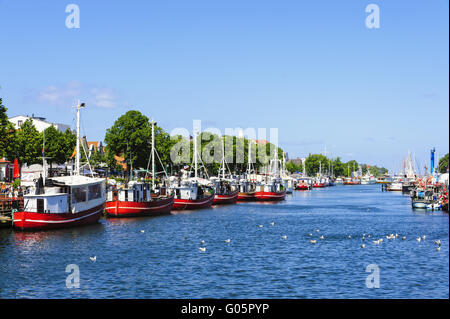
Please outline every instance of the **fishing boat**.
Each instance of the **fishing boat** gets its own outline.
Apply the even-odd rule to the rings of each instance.
[[[392,183],[393,180],[392,179],[389,175],[384,175],[382,176],[377,178],[376,181],[377,184],[387,184]]]
[[[255,194],[256,190],[256,183],[257,185],[255,170],[252,164],[251,155],[252,141],[249,141],[248,150],[248,164],[246,173],[244,177],[239,179],[238,186],[238,201],[252,201],[256,200]]]
[[[130,181],[126,188],[118,188],[113,186],[108,192],[105,210],[108,217],[128,217],[151,216],[170,214],[174,199],[172,195],[167,195],[165,188],[160,189],[160,193],[152,193],[152,189],[151,184],[137,181]]]
[[[321,169],[321,162],[319,162],[319,171],[318,176],[314,179],[313,184],[313,188],[321,188],[328,187],[328,180],[327,178],[322,176]]]
[[[251,201],[256,200],[255,194],[256,190],[256,182],[252,181],[249,180],[245,178],[246,179],[241,179],[238,186],[239,190],[238,195],[238,201]]]
[[[339,178],[336,178],[335,182],[334,180],[335,185],[342,185],[344,184],[344,180],[342,178],[338,177]]]
[[[256,190],[255,195],[256,200],[261,201],[280,201],[285,199],[286,193],[286,189],[285,189],[280,176],[279,165],[279,161],[276,155],[277,153],[275,150],[274,154],[274,158],[270,162],[271,174],[265,176],[265,180],[261,181]]]
[[[231,173],[225,161],[225,156],[224,141],[222,138],[222,163],[219,169],[218,177],[211,177],[212,186],[214,189],[215,197],[214,195],[213,205],[235,204],[237,201],[239,192],[237,189],[236,183],[234,179],[230,178],[227,178],[226,172],[227,167],[231,177]]]
[[[346,185],[357,185],[361,184],[360,180],[356,178],[345,178],[343,184]]]
[[[404,181],[403,177],[399,176],[395,176],[393,181],[391,183],[386,185],[386,190],[389,191],[402,191]]]
[[[186,169],[181,170],[182,176],[179,177],[171,176],[169,180],[170,184],[169,188],[172,195],[174,195],[174,202],[172,208],[175,210],[188,210],[208,208],[212,205],[215,196],[214,189],[210,186],[211,182],[207,179],[202,179],[198,177],[198,162],[197,141],[197,134],[194,129],[194,177],[190,177],[190,171],[184,170]]]
[[[174,200],[174,195],[168,195],[167,187],[160,187],[156,188],[155,183],[156,176],[155,169],[155,155],[156,151],[155,146],[154,127],[155,123],[152,119],[152,148],[149,160],[152,160],[152,183],[134,180],[127,183],[126,187],[118,187],[115,185],[110,185],[107,193],[107,200],[105,210],[108,217],[126,217],[155,216],[170,213]]]
[[[325,179],[321,178],[318,178],[314,179],[314,181],[312,186],[314,187],[312,188],[322,188],[326,187]]]
[[[286,191],[283,186],[281,180],[282,179],[272,178],[269,180],[264,182],[257,186],[257,190],[254,195],[257,201],[279,201],[284,200],[286,195]]]
[[[43,165],[43,172],[29,193],[24,195],[24,206],[23,210],[13,214],[13,228],[20,230],[44,230],[80,226],[90,224],[97,223],[103,211],[106,197],[105,186],[105,179],[90,177],[80,175],[80,109],[86,107],[84,103],[76,105],[77,111],[77,130],[75,174],[71,176],[65,176],[49,178],[47,180],[45,165]],[[45,163],[44,159],[45,145],[44,143],[43,152],[43,163]]]
[[[296,187],[297,190],[308,190],[312,189],[312,186],[313,182],[311,178],[307,177],[303,177],[299,179],[297,184]]]
[[[294,185],[294,178],[293,178],[287,174],[286,165],[286,159],[284,151],[283,154],[283,160],[281,168],[281,172],[282,182],[287,194],[291,194],[293,193]]]
[[[360,182],[362,185],[366,185],[375,184],[376,182],[376,178],[372,175],[370,174],[368,170],[367,170],[366,174],[361,177]]]
[[[175,180],[171,179],[170,191],[175,195],[173,206],[172,205],[172,209],[177,210],[191,210],[208,208],[212,205],[215,195],[213,189],[206,185],[210,185],[209,181],[203,181],[203,183],[198,183],[201,181],[197,178],[189,178],[185,175],[184,177]]]

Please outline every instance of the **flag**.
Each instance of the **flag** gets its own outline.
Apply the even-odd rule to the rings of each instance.
[[[19,178],[20,178],[20,174],[18,161],[17,158],[14,161],[14,168],[13,177],[14,179]]]

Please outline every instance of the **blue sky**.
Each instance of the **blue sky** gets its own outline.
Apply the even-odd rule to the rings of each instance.
[[[192,119],[201,119],[204,126],[213,126],[222,130],[236,127],[279,128],[279,144],[293,157],[326,151],[330,155],[380,165],[396,170],[400,168],[402,159],[410,149],[421,166],[428,162],[430,149],[435,146],[440,156],[448,152],[449,138],[449,41],[448,1],[365,1],[359,0],[337,1],[262,0],[80,1],[14,1],[0,0],[0,94],[11,116],[22,114],[43,116],[52,121],[74,125],[74,114],[70,107],[79,97],[89,105],[84,112],[82,126],[89,140],[103,140],[105,131],[128,109],[136,109],[155,119],[168,132],[177,127],[192,128]],[[369,29],[365,27],[366,7],[371,2],[380,6],[380,29]],[[66,4],[76,3],[80,9],[80,29],[66,29]]]

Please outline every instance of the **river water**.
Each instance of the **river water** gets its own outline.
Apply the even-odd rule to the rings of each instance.
[[[415,211],[411,209],[409,196],[391,192],[381,192],[381,185],[359,185],[355,186],[338,186],[287,195],[286,201],[278,203],[246,203],[152,218],[116,219],[101,219],[99,224],[78,228],[45,232],[23,233],[7,229],[0,230],[0,298],[449,298],[449,219],[447,213]],[[70,266],[79,269],[79,288],[70,288],[66,285],[67,277],[77,275]],[[438,252],[434,242],[439,238],[443,244]],[[391,233],[400,235],[397,239],[385,239]],[[372,240],[385,238],[378,246]],[[419,242],[415,238],[424,235],[426,239]],[[200,251],[198,247],[207,247],[205,252]],[[317,244],[311,244],[310,239],[317,240]]]

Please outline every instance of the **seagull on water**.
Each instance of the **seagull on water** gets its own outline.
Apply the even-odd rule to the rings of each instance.
[[[425,240],[426,239],[426,235],[423,235],[422,238],[422,240]]]
[[[325,237],[323,235],[318,238],[322,239],[325,239]]]
[[[348,239],[351,239],[351,236],[349,234]]]
[[[361,248],[365,248],[365,244],[363,244],[362,243]]]
[[[441,241],[439,240],[435,240],[437,241],[433,242],[439,246],[441,246]]]
[[[435,249],[438,251],[440,251],[441,247],[440,246]]]
[[[265,227],[262,225],[258,225],[259,228]]]
[[[406,240],[406,236],[404,236],[403,235],[402,240]]]
[[[276,224],[273,222],[269,223],[273,226]]]
[[[230,243],[231,239],[227,239],[226,238],[225,243]]]
[[[316,228],[316,232],[319,232],[321,230],[317,229]]]
[[[317,241],[315,240],[310,240],[311,245],[312,244],[316,244]]]
[[[420,242],[421,241],[421,237],[416,238],[417,241]]]
[[[204,245],[205,243],[205,241],[203,240],[201,240],[201,244]]]
[[[206,247],[199,247],[199,249],[201,252],[205,252],[206,251]]]
[[[310,233],[307,235],[311,236],[314,234]]]
[[[140,230],[141,233],[145,233],[145,230]]]
[[[287,239],[287,235],[283,235],[282,238],[282,239],[286,240],[284,239]]]
[[[96,260],[96,256],[92,257],[89,257],[91,261],[95,262]]]

